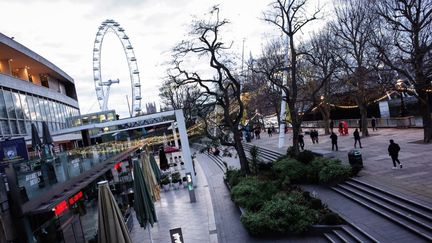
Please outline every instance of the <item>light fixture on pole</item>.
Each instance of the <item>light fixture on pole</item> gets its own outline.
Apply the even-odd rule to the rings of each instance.
[[[407,115],[407,110],[404,99],[404,93],[407,92],[407,87],[404,81],[405,80],[399,79],[396,82],[395,87],[398,92],[399,92],[401,101],[400,108],[400,112],[399,116],[402,117],[408,116]]]

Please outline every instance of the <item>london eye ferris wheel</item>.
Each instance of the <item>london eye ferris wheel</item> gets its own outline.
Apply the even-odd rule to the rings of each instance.
[[[114,32],[121,42],[126,56],[128,65],[130,78],[132,95],[130,99],[131,107],[128,109],[131,115],[135,112],[136,114],[141,112],[141,86],[137,60],[135,56],[134,50],[130,42],[129,38],[126,34],[124,29],[120,25],[120,24],[112,19],[107,19],[101,23],[98,29],[94,43],[93,56],[93,72],[95,89],[99,105],[101,110],[104,111],[108,110],[108,102],[111,85],[120,82],[120,80],[104,80],[102,76],[101,64],[102,44],[106,33]]]

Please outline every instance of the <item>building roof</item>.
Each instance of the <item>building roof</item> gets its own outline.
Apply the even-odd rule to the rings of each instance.
[[[3,56],[11,56],[14,60],[19,62],[21,58],[22,60],[27,58],[31,59],[25,61],[27,62],[31,61],[27,65],[42,69],[47,73],[53,76],[62,80],[65,80],[71,83],[75,83],[72,77],[71,77],[58,67],[43,57],[21,44],[9,37],[1,33],[0,34],[0,48]]]

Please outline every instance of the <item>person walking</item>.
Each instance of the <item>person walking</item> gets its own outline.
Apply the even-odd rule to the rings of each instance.
[[[314,134],[314,130],[312,130],[314,129],[310,130],[309,134],[312,142],[313,142],[314,145],[315,143]]]
[[[329,125],[331,133],[332,132],[333,132],[334,125],[334,121],[332,120],[330,120],[330,124]]]
[[[389,139],[390,145],[388,147],[389,156],[392,158],[393,165],[393,169],[397,169],[396,162],[398,163],[400,168],[402,169],[402,163],[399,161],[398,156],[400,149],[399,145],[396,142],[395,144],[393,139],[391,139],[390,141]]]
[[[354,146],[355,149],[358,141],[360,148],[362,148],[360,135],[358,129],[356,128],[353,134],[354,136],[355,141]]]
[[[339,131],[340,135],[343,135],[343,122],[341,121],[339,121]]]
[[[332,152],[335,148],[337,152],[338,150],[338,146],[337,141],[338,137],[333,131],[330,136],[330,137],[332,144]]]
[[[371,122],[371,124],[373,131],[377,130],[376,125],[376,118],[374,117],[372,117]]]
[[[358,126],[361,133],[362,130],[362,121],[360,118],[358,121]]]
[[[298,136],[298,142],[302,150],[304,150],[304,136],[301,132]]]
[[[318,135],[319,137],[318,132],[315,128],[314,130],[314,138],[316,143],[317,143],[318,145],[319,141],[318,139],[319,139]]]
[[[270,127],[267,129],[268,135],[270,138],[272,135],[272,131]]]

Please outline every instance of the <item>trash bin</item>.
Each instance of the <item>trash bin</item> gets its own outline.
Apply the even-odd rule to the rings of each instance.
[[[361,152],[358,150],[350,150],[348,153],[349,164],[350,164],[352,168],[359,169],[363,168],[363,164]]]

